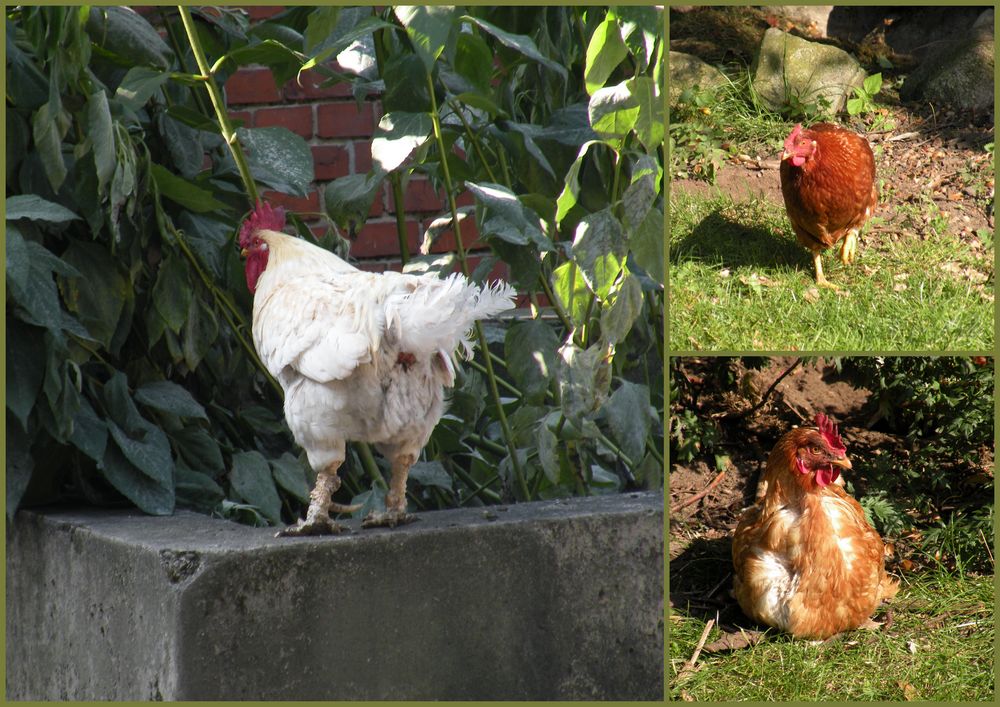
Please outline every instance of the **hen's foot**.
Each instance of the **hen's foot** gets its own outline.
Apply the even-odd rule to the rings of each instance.
[[[387,527],[392,528],[418,520],[417,516],[413,514],[409,514],[404,511],[386,511],[382,513],[378,513],[371,511],[362,522],[362,528],[383,527]]]
[[[825,279],[826,278],[821,276],[816,279],[816,285],[819,287],[832,290],[839,290],[839,288],[834,284]]]
[[[300,519],[297,524],[284,528],[276,533],[274,537],[298,537],[332,535],[337,535],[345,532],[349,532],[349,528],[339,524],[328,518],[324,519],[318,518],[310,521]]]
[[[847,265],[854,262],[857,249],[857,243],[858,241],[857,234],[853,231],[847,233],[842,243],[840,251],[840,258],[843,264]]]

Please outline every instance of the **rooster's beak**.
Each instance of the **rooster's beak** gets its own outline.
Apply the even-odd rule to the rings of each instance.
[[[844,469],[852,469],[852,464],[850,460],[845,456],[839,459],[833,459],[829,462],[832,464],[840,467]]]

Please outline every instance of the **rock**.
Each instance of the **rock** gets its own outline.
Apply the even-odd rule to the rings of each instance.
[[[843,109],[855,86],[860,88],[867,74],[852,56],[841,49],[795,37],[775,28],[767,29],[751,70],[754,88],[763,102],[774,111],[789,105],[791,97],[803,104],[814,104],[823,97],[830,103],[829,112],[837,112]]]
[[[710,90],[726,84],[728,80],[721,71],[693,55],[679,52],[671,51],[669,55],[670,79],[670,100],[671,106],[675,104],[679,96],[685,89],[697,86],[704,90]]]
[[[796,5],[792,6],[774,6],[769,9],[780,17],[796,25],[801,29],[813,36],[822,37],[827,37],[829,21],[834,9],[833,5],[817,5],[813,6]]]
[[[939,42],[928,53],[914,72],[908,76],[900,90],[900,97],[905,101],[928,101],[940,107],[947,107],[962,111],[982,112],[990,110],[994,104],[994,53],[993,10],[989,9],[981,14],[966,37]]]

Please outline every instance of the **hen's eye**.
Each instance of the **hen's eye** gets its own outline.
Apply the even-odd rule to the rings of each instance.
[[[813,446],[809,448],[810,453],[817,455],[821,452],[820,448],[816,446]]]

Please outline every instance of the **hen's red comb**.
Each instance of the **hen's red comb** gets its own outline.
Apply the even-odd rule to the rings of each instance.
[[[846,452],[846,447],[843,443],[839,435],[837,426],[833,424],[827,416],[822,413],[817,413],[815,421],[820,433],[829,446],[835,451],[842,453]]]
[[[248,248],[255,232],[262,229],[280,231],[284,228],[286,220],[284,208],[280,206],[275,207],[267,203],[258,200],[255,208],[246,219],[241,226],[238,240],[240,248]]]
[[[785,141],[784,146],[786,152],[790,152],[794,145],[796,140],[803,131],[803,127],[801,123],[798,123],[793,129]]]

